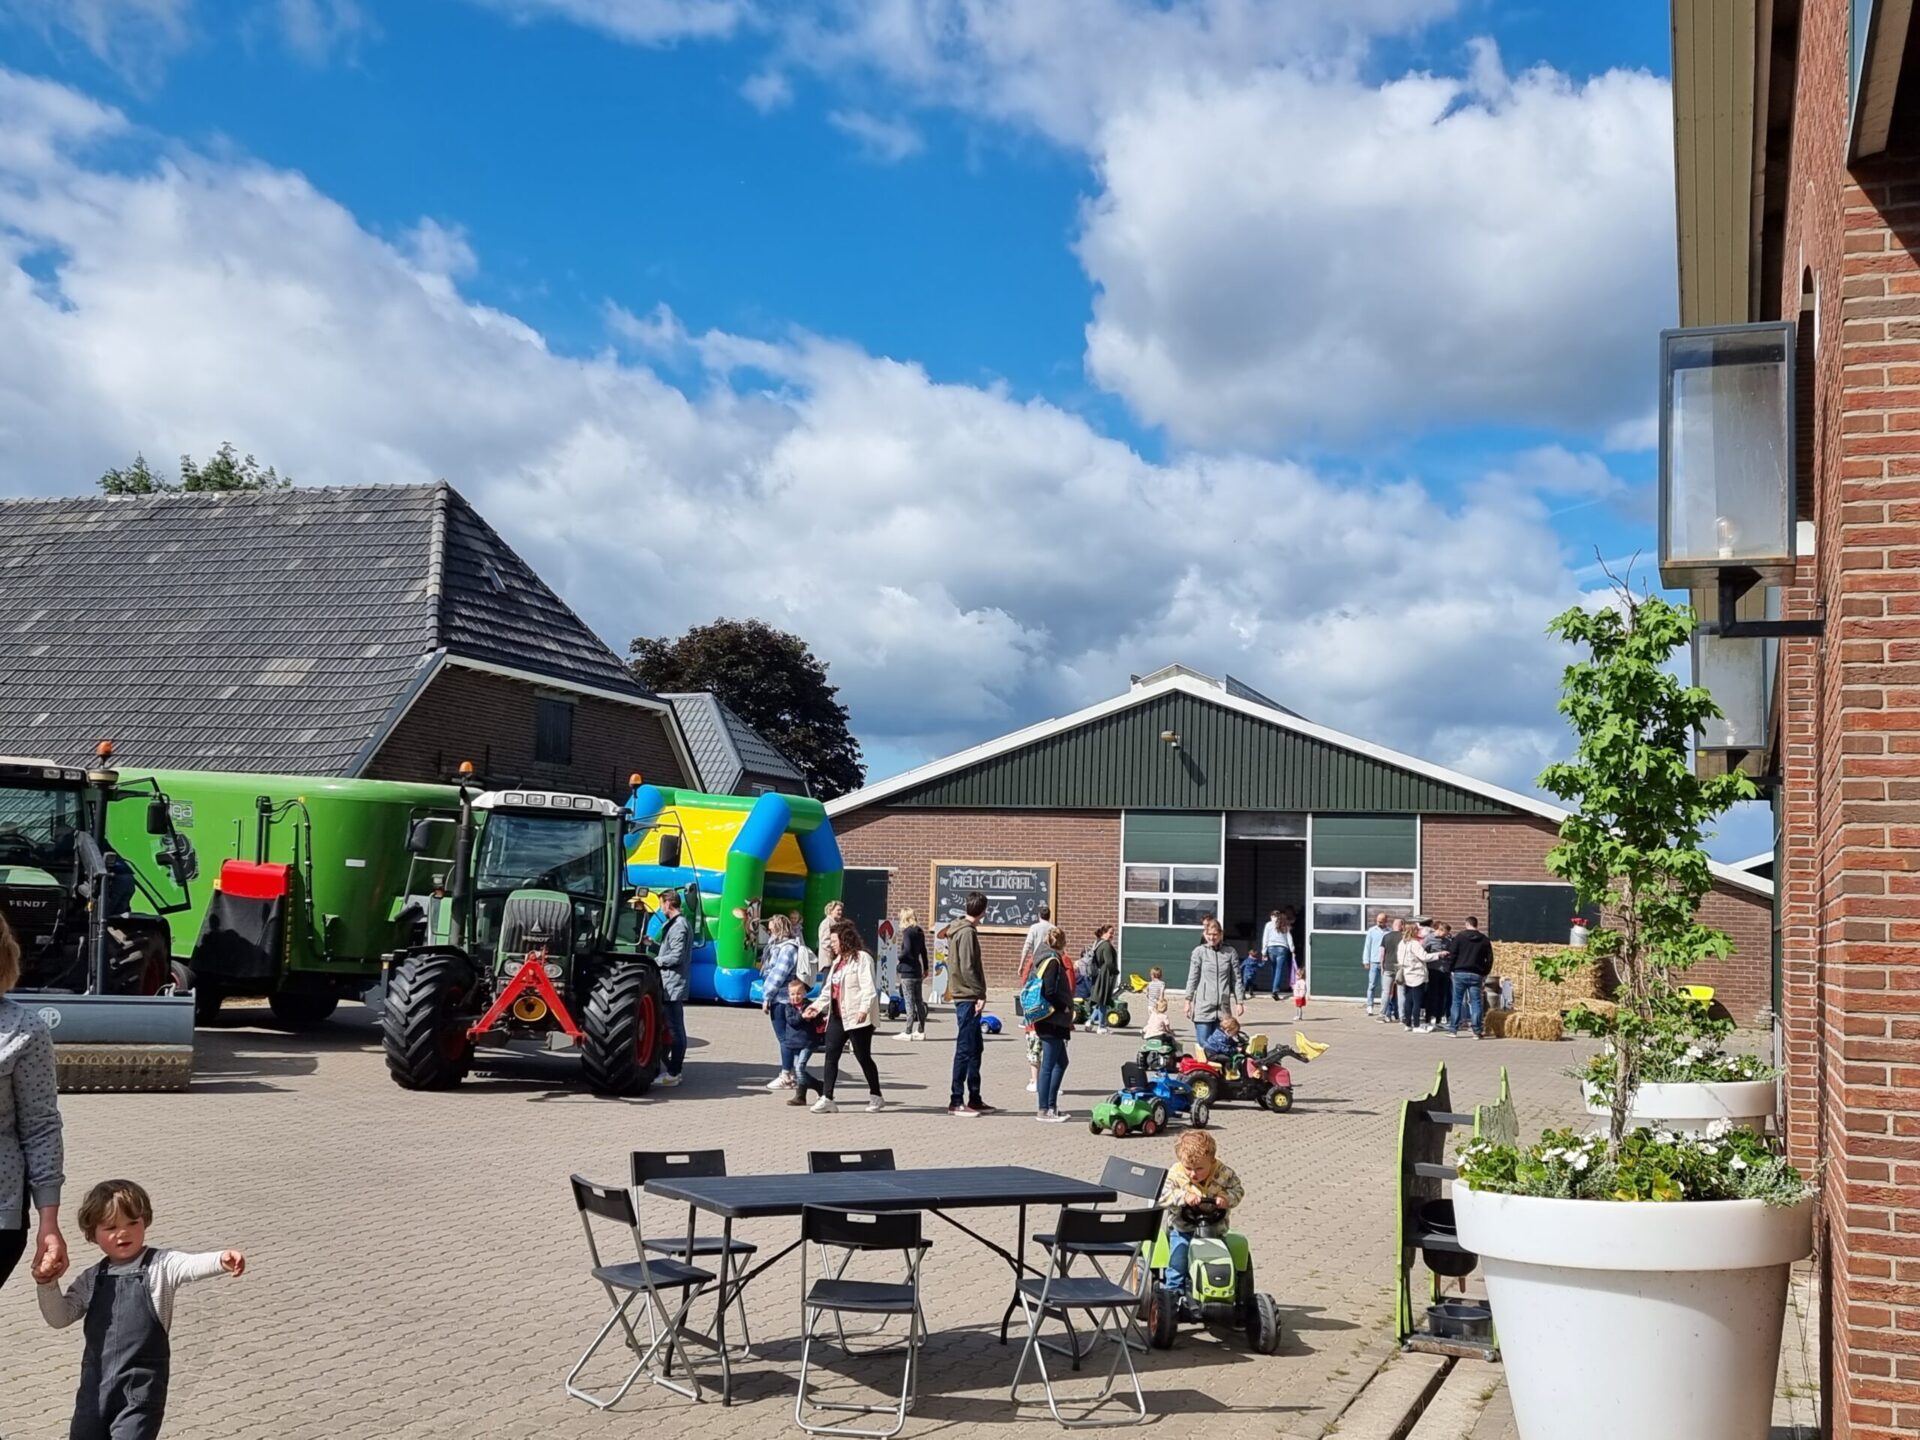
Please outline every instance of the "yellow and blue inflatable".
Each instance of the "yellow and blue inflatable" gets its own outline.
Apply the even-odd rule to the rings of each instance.
[[[725,796],[644,784],[635,788],[626,807],[628,882],[647,896],[658,926],[652,897],[667,889],[699,892],[699,913],[688,912],[696,933],[689,983],[692,1000],[739,1004],[758,1003],[761,997],[754,917],[800,910],[810,946],[829,903],[842,897],[843,861],[830,822],[820,801],[772,792],[755,797]],[[679,864],[662,864],[662,841],[678,836]]]

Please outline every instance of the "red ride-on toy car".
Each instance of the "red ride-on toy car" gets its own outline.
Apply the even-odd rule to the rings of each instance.
[[[1293,1107],[1293,1080],[1283,1061],[1290,1058],[1307,1064],[1324,1052],[1327,1045],[1307,1040],[1305,1036],[1296,1032],[1295,1046],[1284,1045],[1270,1050],[1266,1036],[1253,1035],[1245,1051],[1237,1054],[1226,1065],[1197,1056],[1182,1056],[1176,1074],[1191,1087],[1196,1102],[1204,1100],[1210,1105],[1249,1100],[1274,1113],[1284,1113]]]

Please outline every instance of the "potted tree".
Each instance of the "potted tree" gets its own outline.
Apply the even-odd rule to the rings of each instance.
[[[1609,1122],[1603,1136],[1552,1130],[1530,1145],[1472,1143],[1460,1155],[1454,1202],[1459,1242],[1480,1255],[1505,1359],[1517,1425],[1524,1440],[1610,1440],[1624,1436],[1741,1440],[1767,1433],[1790,1266],[1811,1250],[1811,1188],[1763,1134],[1721,1118],[1692,1133],[1636,1126],[1632,1112],[1645,1080],[1718,1054],[1715,1028],[1676,978],[1702,956],[1728,954],[1729,940],[1696,919],[1711,882],[1702,828],[1753,787],[1743,776],[1699,779],[1688,764],[1687,737],[1714,709],[1711,696],[1674,678],[1666,663],[1692,632],[1691,611],[1623,590],[1614,606],[1563,613],[1551,629],[1588,652],[1565,670],[1561,705],[1577,738],[1576,756],[1543,772],[1540,783],[1572,807],[1547,866],[1607,916],[1587,945],[1613,968],[1617,1002],[1609,1015],[1588,1010],[1576,1024],[1607,1039],[1596,1073]]]

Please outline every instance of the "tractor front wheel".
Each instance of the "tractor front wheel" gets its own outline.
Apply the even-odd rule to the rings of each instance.
[[[590,1087],[599,1094],[628,1097],[646,1094],[659,1074],[669,1032],[659,971],[649,962],[631,961],[614,965],[595,983],[585,1008],[582,1064]]]
[[[1129,1124],[1124,1118],[1116,1117],[1111,1123],[1111,1132],[1116,1139],[1124,1139],[1131,1133]]]
[[[269,996],[269,1008],[276,1021],[283,1027],[294,1030],[304,1030],[322,1023],[332,1016],[338,1005],[338,997],[333,995],[286,991],[280,991]]]
[[[383,1045],[389,1075],[403,1088],[414,1090],[448,1089],[458,1084],[469,1071],[474,1047],[466,1032],[471,1017],[475,978],[471,965],[463,955],[443,952],[414,956],[403,963],[392,979],[382,1017]]]
[[[1155,1133],[1166,1128],[1168,1117],[1168,1110],[1164,1101],[1157,1099],[1153,1102],[1150,1114],[1150,1122],[1153,1128],[1149,1133]]]
[[[1264,1293],[1254,1293],[1246,1318],[1246,1334],[1250,1348],[1260,1355],[1272,1355],[1278,1350],[1281,1339],[1281,1326],[1277,1304],[1272,1296]]]
[[[1264,1098],[1265,1105],[1273,1113],[1279,1114],[1291,1110],[1293,1103],[1293,1094],[1290,1087],[1274,1086],[1268,1090]]]
[[[1193,1104],[1190,1113],[1190,1125],[1196,1129],[1206,1129],[1210,1120],[1211,1106],[1208,1100],[1197,1099]]]

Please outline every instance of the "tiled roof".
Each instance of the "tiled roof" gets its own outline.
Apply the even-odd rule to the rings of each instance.
[[[753,780],[787,793],[806,794],[806,776],[734,711],[709,692],[679,692],[660,696],[672,704],[698,774],[700,787],[709,793],[726,794],[748,793]]]
[[[113,738],[122,761],[134,765],[350,774],[440,651],[649,699],[613,653],[529,570],[451,487],[443,484],[4,501],[0,509],[0,748],[66,761],[88,755],[100,738]]]

